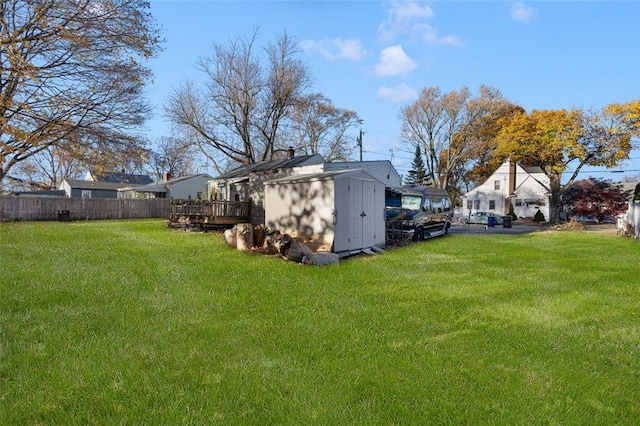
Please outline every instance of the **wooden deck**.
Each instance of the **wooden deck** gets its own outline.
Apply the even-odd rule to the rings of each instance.
[[[176,227],[192,227],[205,229],[250,222],[250,202],[245,202],[218,200],[209,201],[191,200],[175,200],[171,202],[170,211],[169,226]]]

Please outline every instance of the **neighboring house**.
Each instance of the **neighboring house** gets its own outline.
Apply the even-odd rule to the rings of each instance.
[[[491,212],[501,216],[508,213],[510,204],[514,205],[514,212],[518,218],[532,218],[539,209],[547,221],[550,216],[549,195],[549,179],[539,167],[522,167],[515,163],[507,160],[482,184],[463,195],[463,205],[460,211],[463,216],[468,216],[472,213],[479,211]]]
[[[208,198],[208,183],[212,178],[209,174],[204,173],[165,180],[145,185],[139,186],[123,185],[124,187],[119,190],[118,198],[170,198],[178,200]]]
[[[291,149],[286,158],[247,164],[230,171],[219,176],[209,182],[209,193],[211,198],[219,200],[251,202],[251,221],[252,225],[264,224],[265,220],[264,199],[264,185],[266,181],[302,173],[322,172],[323,157],[319,155],[307,155],[296,157]]]
[[[58,189],[64,191],[64,196],[72,198],[118,198],[118,190],[128,186],[128,184],[102,182],[70,179],[64,179],[59,186]]]
[[[120,173],[121,172],[108,172],[100,174],[94,171],[88,171],[85,176],[84,180],[113,183],[124,183],[132,185],[145,185],[153,183],[153,179],[148,175]]]
[[[319,243],[320,248],[344,255],[354,254],[373,247],[385,245],[386,231],[384,211],[385,201],[385,185],[362,169],[356,169],[305,174],[298,174],[265,182],[265,224],[267,228],[289,234],[293,237],[300,237],[304,240]]]

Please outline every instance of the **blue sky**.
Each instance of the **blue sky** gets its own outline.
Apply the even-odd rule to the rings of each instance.
[[[315,83],[312,91],[324,94],[338,107],[355,110],[363,120],[364,160],[391,159],[400,173],[407,174],[414,151],[403,146],[400,139],[399,108],[413,102],[422,88],[438,86],[443,91],[458,90],[465,85],[475,94],[483,83],[500,89],[504,97],[526,109],[599,108],[608,104],[640,99],[640,2],[632,1],[382,1],[204,1],[151,0],[151,12],[162,28],[166,44],[159,57],[149,62],[156,78],[147,92],[156,109],[149,133],[152,138],[169,133],[170,127],[162,116],[162,107],[171,91],[186,79],[201,80],[203,75],[194,68],[197,58],[211,54],[213,44],[227,44],[235,38],[247,39],[258,29],[258,45],[263,46],[285,31],[299,42]],[[634,151],[631,160],[620,167],[628,172],[611,174],[589,166],[581,177],[593,176],[618,180],[623,176],[640,175],[640,151]]]

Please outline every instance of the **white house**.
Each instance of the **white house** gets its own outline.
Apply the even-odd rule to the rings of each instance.
[[[366,249],[385,245],[386,233],[384,210],[385,202],[385,185],[361,169],[347,170],[295,175],[265,182],[265,223],[267,228],[308,240],[318,241],[322,249],[345,255],[354,254]]]
[[[501,216],[509,213],[509,205],[513,203],[514,211],[518,218],[532,218],[539,209],[547,221],[550,217],[549,188],[549,179],[539,167],[523,167],[507,159],[484,183],[463,195],[463,205],[461,212],[464,217],[479,211],[491,212]]]

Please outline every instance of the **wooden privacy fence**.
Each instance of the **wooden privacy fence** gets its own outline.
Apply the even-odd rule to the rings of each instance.
[[[170,199],[106,199],[84,198],[49,197],[15,196],[0,196],[0,220],[4,221],[11,220],[34,221],[59,220],[92,220],[115,219],[155,218],[168,218],[170,209]]]

